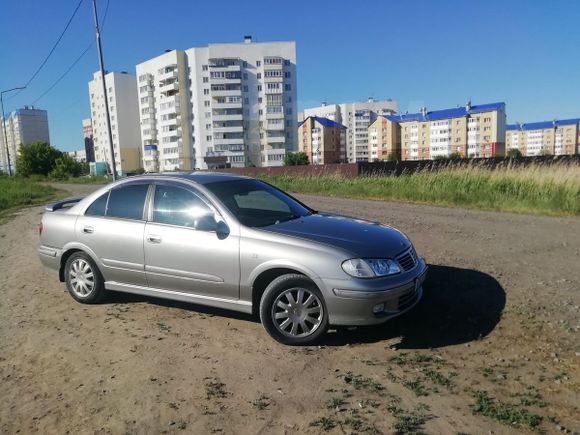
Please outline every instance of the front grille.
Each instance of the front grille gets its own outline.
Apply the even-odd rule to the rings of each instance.
[[[399,296],[398,305],[397,310],[402,311],[410,307],[416,302],[418,295],[418,293],[414,287],[411,290]]]
[[[400,256],[396,258],[396,260],[403,270],[404,271],[408,271],[414,268],[416,264],[416,256],[415,252],[413,248],[412,248]]]

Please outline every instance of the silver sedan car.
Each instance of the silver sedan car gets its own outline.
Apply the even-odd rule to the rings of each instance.
[[[213,173],[161,174],[127,178],[104,187],[85,198],[60,201],[47,207],[41,221],[39,255],[43,264],[55,270],[73,298],[82,303],[99,303],[109,290],[176,300],[258,314],[265,329],[275,340],[290,345],[310,344],[323,337],[329,326],[380,324],[412,308],[421,298],[427,266],[403,233],[389,226],[358,219],[318,212],[266,182],[246,177]]]

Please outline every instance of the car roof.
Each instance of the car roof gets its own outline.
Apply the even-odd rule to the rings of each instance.
[[[146,174],[142,177],[152,178],[159,177],[167,177],[188,180],[204,185],[215,182],[239,180],[247,179],[251,179],[250,177],[234,174],[215,172],[197,171],[192,173],[184,172],[164,172],[152,174]],[[129,179],[134,180],[141,178],[139,175],[134,177],[130,177]]]

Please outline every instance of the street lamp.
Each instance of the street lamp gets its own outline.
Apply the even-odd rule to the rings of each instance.
[[[4,140],[6,151],[6,158],[8,169],[9,176],[13,175],[12,174],[10,163],[10,156],[7,138],[5,122],[5,116],[3,104],[3,94],[6,93],[17,90],[21,90],[26,88],[26,86],[21,87],[16,87],[11,89],[5,90],[0,92],[0,101],[2,116],[3,132]]]

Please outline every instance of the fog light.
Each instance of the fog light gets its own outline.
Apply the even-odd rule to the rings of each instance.
[[[384,303],[382,303],[375,305],[373,308],[373,313],[376,314],[380,313],[384,311],[384,307],[385,307]]]

